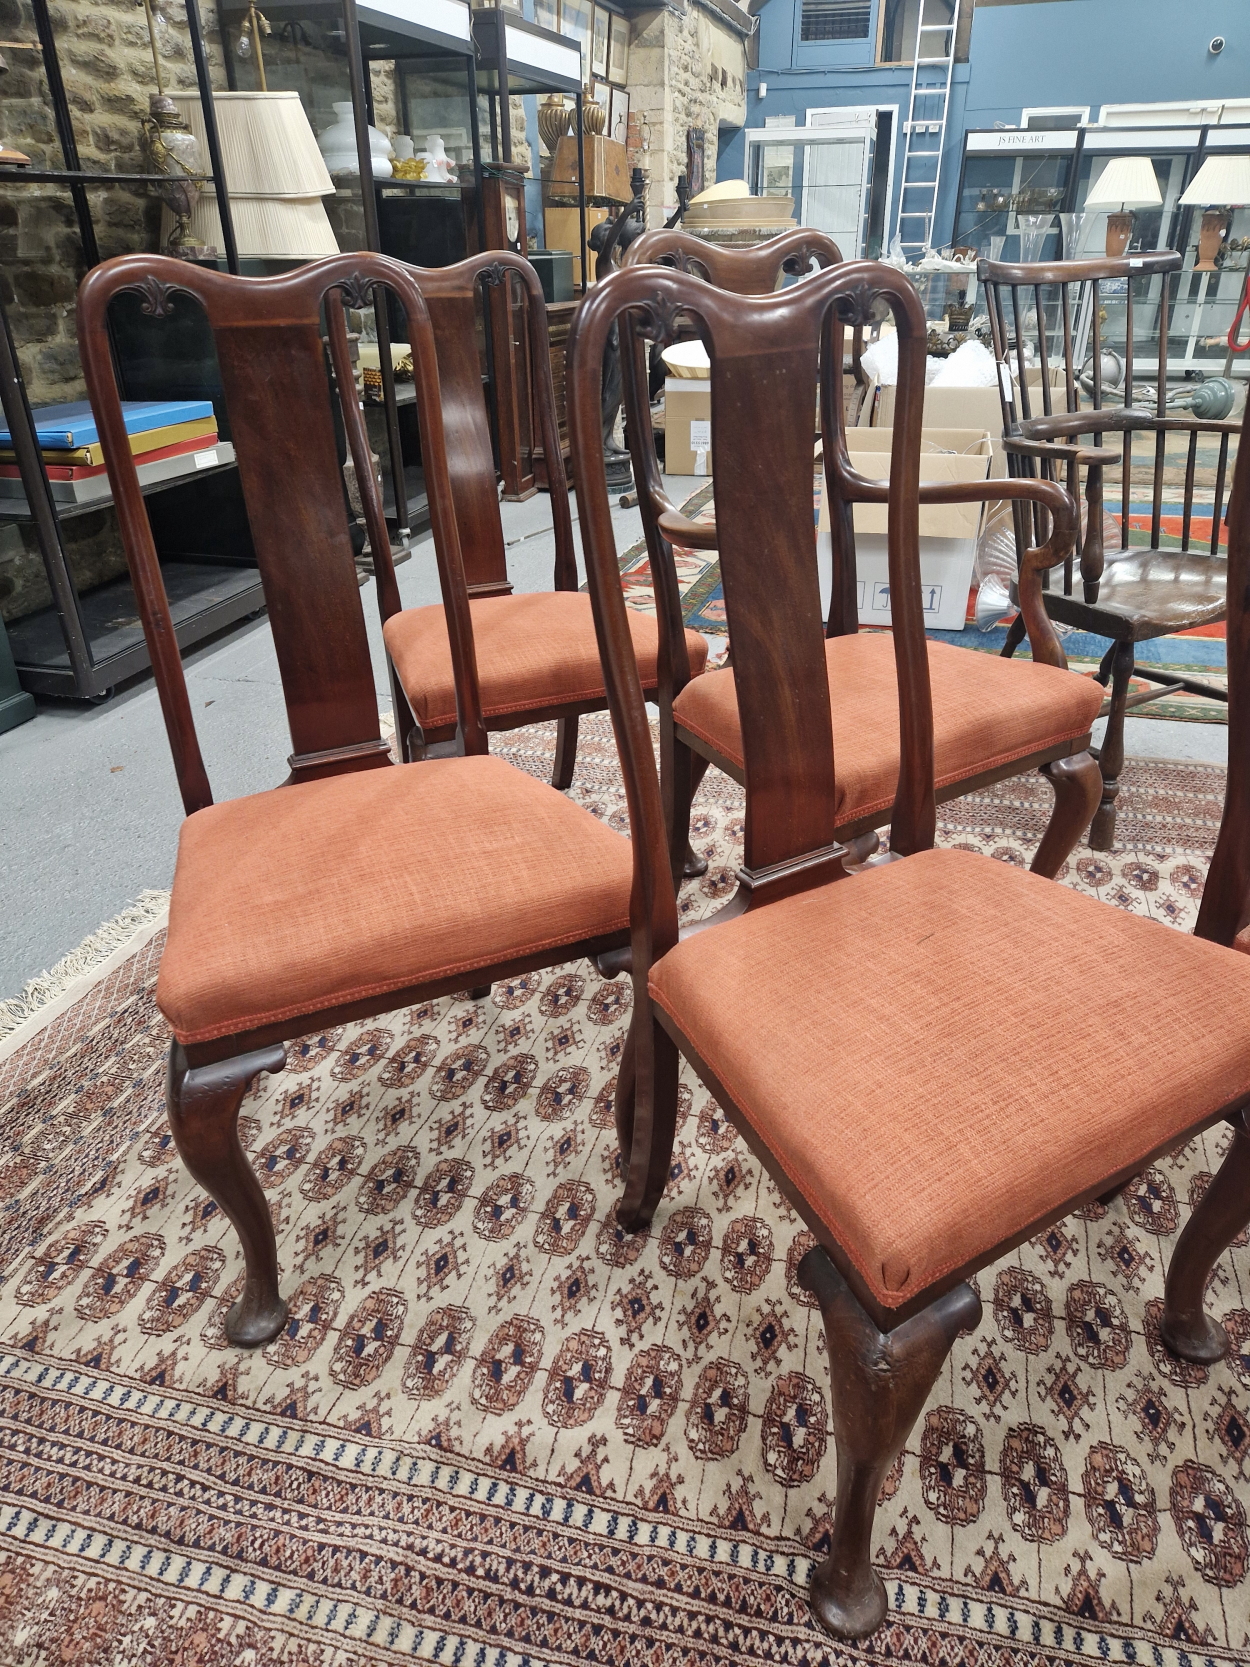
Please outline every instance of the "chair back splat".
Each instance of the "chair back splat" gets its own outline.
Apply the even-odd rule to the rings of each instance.
[[[931,846],[935,827],[932,719],[919,573],[917,501],[926,323],[915,290],[890,267],[852,262],[813,275],[802,283],[763,297],[733,296],[685,273],[631,265],[596,288],[578,312],[571,341],[570,432],[590,584],[605,655],[630,799],[631,825],[648,850],[663,850],[663,828],[643,747],[645,721],[630,663],[606,488],[592,464],[602,349],[614,319],[628,312],[630,329],[649,339],[672,331],[683,317],[692,320],[709,352],[719,552],[742,733],[747,794],[745,883],[790,880],[795,887],[842,872],[836,853],[833,749],[812,509],[812,397],[834,333],[890,306],[900,338],[900,391],[894,423],[894,467],[889,494],[889,560],[903,760],[891,838],[903,853]]]
[[[509,251],[487,251],[447,268],[408,268],[426,304],[436,341],[449,469],[469,594],[473,597],[510,594],[489,417],[483,385],[479,343],[483,292],[488,286],[513,285],[520,289],[531,364],[543,368],[551,362],[546,309],[540,282],[531,263]],[[556,550],[555,589],[578,590],[578,576],[565,471],[550,376],[536,374],[529,378],[536,399],[541,440],[546,455]]]
[[[487,751],[440,402],[433,329],[422,296],[400,263],[369,254],[345,254],[278,277],[245,281],[167,257],[136,255],[110,260],[92,270],[79,290],[78,328],[88,392],[96,417],[185,807],[189,814],[213,801],[187,694],[174,627],[123,418],[108,336],[108,307],[125,290],[141,294],[145,313],[160,318],[179,306],[200,305],[214,335],[245,503],[275,644],[292,740],[291,781],[389,764],[389,744],[383,740],[334,432],[332,387],[321,339],[324,310],[345,426],[360,488],[383,601],[398,603],[390,544],[348,360],[342,304],[367,308],[380,288],[394,292],[407,315],[432,517],[455,668],[458,719],[467,753]]]

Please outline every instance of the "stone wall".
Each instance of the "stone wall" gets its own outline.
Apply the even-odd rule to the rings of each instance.
[[[742,126],[746,118],[746,39],[716,11],[693,0],[685,0],[684,7],[671,6],[639,16],[632,26],[628,83],[630,95],[630,162],[648,171],[648,222],[659,225],[676,206],[676,179],[687,168],[687,130],[703,128],[705,135],[705,186],[714,183],[719,126]]]

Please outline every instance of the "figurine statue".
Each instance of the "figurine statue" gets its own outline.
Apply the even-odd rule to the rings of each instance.
[[[601,413],[606,477],[609,491],[629,491],[633,484],[632,463],[628,450],[617,445],[614,434],[617,413],[621,403],[623,387],[618,328],[614,321],[605,348],[602,369]],[[645,176],[636,167],[631,178],[632,199],[614,220],[603,222],[591,231],[588,242],[596,257],[596,282],[612,271],[614,252],[623,250],[645,230]]]

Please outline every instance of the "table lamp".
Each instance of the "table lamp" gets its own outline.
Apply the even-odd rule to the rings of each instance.
[[[1109,161],[1085,200],[1085,210],[1109,210],[1106,233],[1105,252],[1110,259],[1123,255],[1132,233],[1134,218],[1131,211],[1138,208],[1162,206],[1162,199],[1151,159],[1144,156],[1124,156]]]
[[[248,91],[214,93],[213,99],[237,245],[240,257],[287,260],[308,260],[340,252],[321,199],[335,190],[297,91]],[[223,236],[214,191],[205,187],[191,211],[191,233],[209,246],[223,247]],[[201,155],[208,154],[199,94],[177,92],[171,96],[201,145]]]
[[[1182,207],[1204,207],[1198,242],[1198,256],[1194,271],[1216,271],[1216,258],[1228,229],[1230,208],[1250,203],[1250,154],[1220,154],[1207,157],[1190,184],[1178,199]]]

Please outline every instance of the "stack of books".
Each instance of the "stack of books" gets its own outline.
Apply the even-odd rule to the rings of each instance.
[[[216,420],[211,402],[201,401],[123,401],[122,410],[141,485],[148,485],[227,460],[220,455]],[[88,401],[37,408],[32,413],[44,463],[55,501],[76,505],[110,497],[110,491],[98,430]],[[0,500],[24,499],[25,495],[8,426],[0,426]]]

